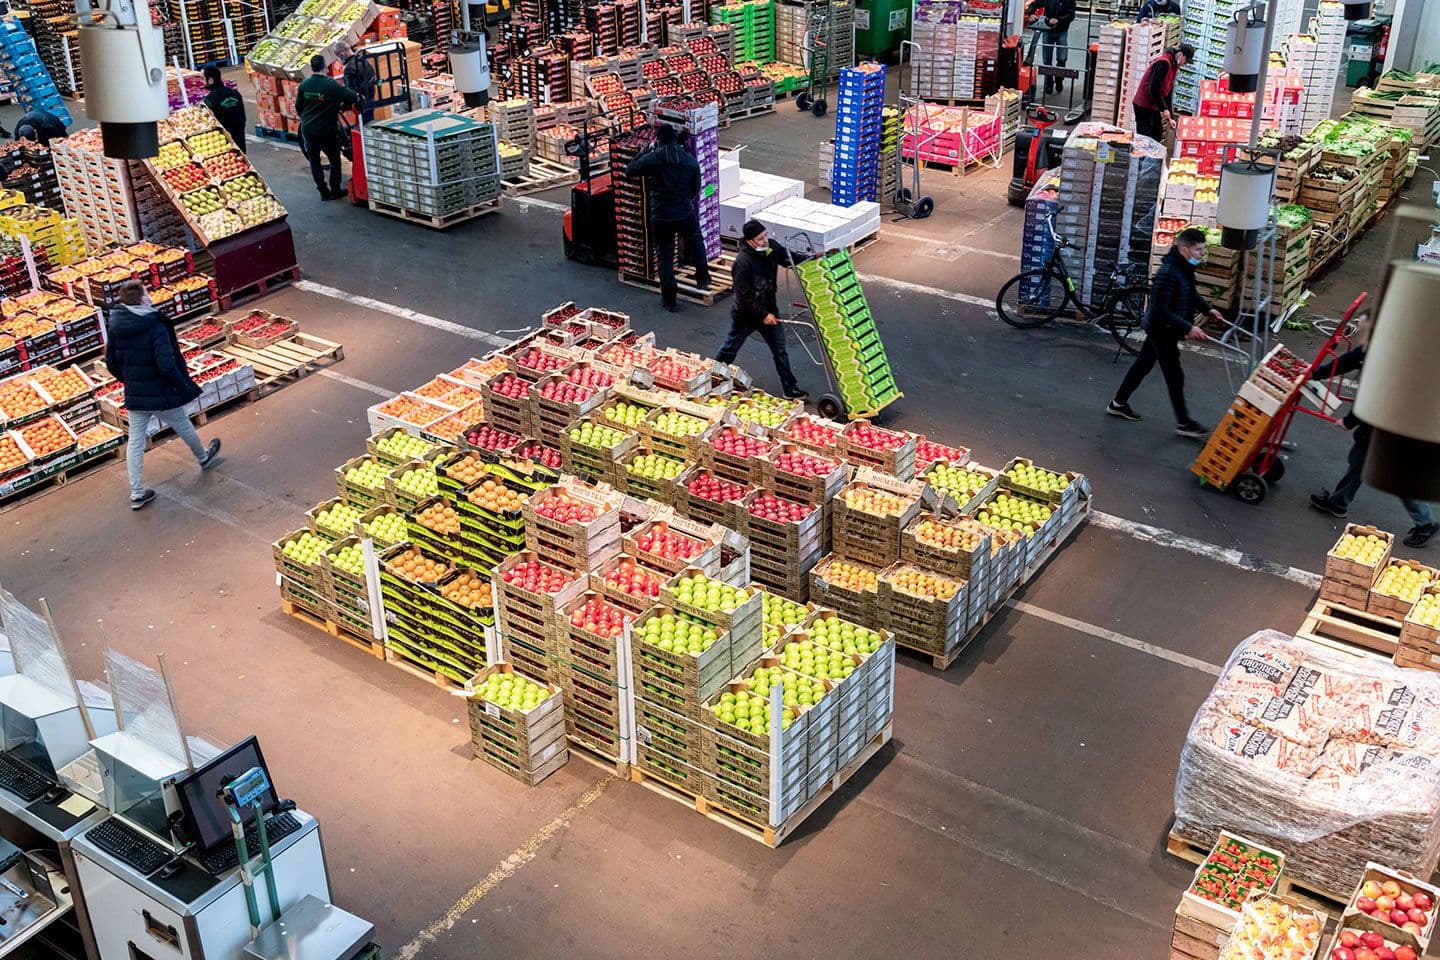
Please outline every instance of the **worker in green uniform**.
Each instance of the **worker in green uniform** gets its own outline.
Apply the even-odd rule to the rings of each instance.
[[[308,153],[312,176],[323,201],[341,196],[341,155],[337,117],[344,107],[358,105],[360,96],[325,74],[326,65],[323,57],[317,54],[309,61],[312,73],[299,84],[296,100],[296,109],[301,121],[301,135]],[[322,155],[330,163],[328,186],[322,164]]]
[[[246,153],[246,117],[243,101],[238,91],[225,85],[219,70],[216,66],[206,66],[202,72],[208,91],[203,101],[215,116],[220,125],[227,131],[241,152]]]

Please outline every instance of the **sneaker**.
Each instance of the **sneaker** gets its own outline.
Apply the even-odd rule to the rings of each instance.
[[[1348,509],[1337,505],[1331,501],[1329,491],[1324,491],[1320,494],[1315,494],[1310,496],[1310,504],[1311,508],[1339,519],[1346,519],[1348,515]]]
[[[221,440],[217,438],[211,441],[204,455],[199,461],[199,465],[202,471],[208,470],[218,463],[221,446]]]
[[[1423,548],[1440,530],[1440,523],[1432,522],[1424,525],[1418,525],[1410,530],[1403,542],[1407,547],[1416,548]]]
[[[152,489],[144,489],[138,497],[133,497],[130,501],[130,507],[133,511],[142,509],[151,503],[157,496],[156,492]]]
[[[1182,437],[1196,439],[1206,438],[1210,435],[1211,431],[1194,420],[1190,420],[1176,425],[1176,434]]]
[[[810,396],[807,391],[797,389],[797,390],[784,394],[784,399],[791,400],[808,400]]]
[[[327,188],[319,191],[320,198],[322,202],[328,201],[333,199],[333,195]]]
[[[1141,421],[1143,418],[1127,403],[1119,403],[1112,400],[1108,405],[1106,409],[1106,414],[1130,421]]]
[[[679,313],[678,303],[665,303],[661,305],[667,312],[674,313]]]

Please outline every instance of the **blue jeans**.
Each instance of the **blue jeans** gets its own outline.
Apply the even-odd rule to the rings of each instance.
[[[1348,456],[1346,472],[1337,483],[1329,498],[1331,504],[1347,510],[1362,485],[1364,464],[1374,429],[1363,422],[1354,428],[1352,435],[1352,447]],[[1433,515],[1427,503],[1401,498],[1402,505],[1416,526],[1426,526],[1433,522]]]
[[[1063,67],[1067,65],[1068,53],[1068,27],[1062,30],[1042,30],[1041,41],[1043,62],[1045,66],[1056,65]]]
[[[142,480],[142,466],[149,426],[152,417],[170,428],[186,443],[198,462],[202,459],[206,451],[197,432],[183,408],[174,408],[166,411],[129,411],[129,440],[127,450],[127,467],[132,499],[138,499],[144,491]]]

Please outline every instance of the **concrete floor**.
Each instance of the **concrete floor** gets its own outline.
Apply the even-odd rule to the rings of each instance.
[[[363,448],[366,406],[489,349],[494,332],[526,327],[562,299],[623,309],[666,344],[712,352],[727,325],[726,306],[663,314],[654,297],[560,256],[560,191],[441,234],[335,203],[318,204],[298,151],[260,142],[250,154],[289,209],[307,281],[262,303],[347,346],[343,364],[219,418],[202,433],[225,438],[225,464],[201,479],[176,443],[161,443],[145,465],[161,499],[139,515],[125,509],[124,469],[116,463],[4,511],[0,582],[26,600],[47,596],[83,676],[97,676],[106,643],[141,659],[168,651],[187,727],[221,741],[258,733],[281,791],[321,818],[337,903],[375,920],[388,956],[468,959],[480,954],[517,957],[836,956],[875,956],[902,947],[916,957],[1162,956],[1187,867],[1164,854],[1178,749],[1218,664],[1254,629],[1296,627],[1314,594],[1313,574],[1341,525],[1304,509],[1306,496],[1339,473],[1347,437],[1315,421],[1299,424],[1288,477],[1258,509],[1198,486],[1186,469],[1197,447],[1172,436],[1158,377],[1134,401],[1149,419],[1133,425],[1102,416],[1121,371],[1107,342],[1079,329],[1010,330],[982,305],[1016,266],[1020,211],[1004,206],[1002,173],[928,179],[939,210],[929,222],[887,225],[884,240],[857,257],[905,395],[884,421],[973,447],[976,460],[997,466],[1014,454],[1091,476],[1101,512],[947,673],[904,655],[898,668],[894,742],[784,846],[772,851],[579,761],[530,790],[470,757],[463,703],[279,613],[269,542],[303,523],[303,511],[334,492],[333,468]],[[813,180],[814,148],[834,125],[784,109],[726,130],[721,142],[747,144],[749,166]],[[1224,363],[1192,353],[1185,358],[1195,414],[1214,420],[1232,396]],[[1319,286],[1332,303],[1377,284],[1384,237],[1373,237]],[[1402,530],[1405,517],[1391,497],[1364,492],[1354,516]],[[757,346],[741,355],[767,387],[775,377]],[[814,391],[823,377],[791,343],[803,381]]]

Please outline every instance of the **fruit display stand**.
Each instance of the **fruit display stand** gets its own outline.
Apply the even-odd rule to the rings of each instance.
[[[470,729],[476,756],[530,786],[538,784],[565,764],[568,759],[565,738],[564,704],[560,688],[519,675],[509,664],[500,663],[486,669],[475,677],[475,692],[466,703]],[[534,692],[526,697],[527,688]]]
[[[103,349],[100,313],[94,306],[41,290],[35,291],[0,301],[0,376],[7,376],[42,365],[76,361]]]
[[[1198,710],[1182,751],[1176,789],[1176,818],[1169,845],[1173,853],[1211,847],[1219,830],[1235,831],[1283,854],[1290,889],[1341,905],[1369,861],[1382,862],[1417,877],[1430,877],[1440,859],[1440,834],[1436,818],[1440,797],[1422,771],[1434,763],[1440,744],[1430,733],[1430,716],[1440,698],[1440,678],[1426,671],[1400,669],[1381,658],[1338,644],[1262,630],[1240,644],[1224,666],[1212,692]],[[1274,712],[1265,704],[1282,701],[1294,707]]]

